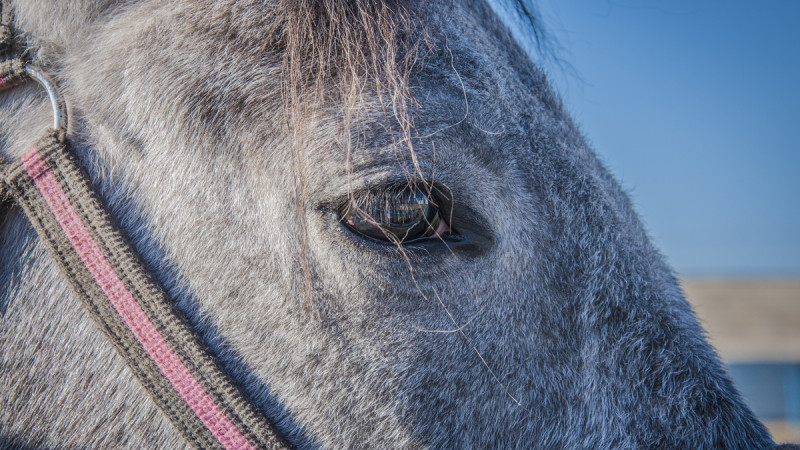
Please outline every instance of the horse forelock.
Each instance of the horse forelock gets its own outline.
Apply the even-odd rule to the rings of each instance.
[[[304,0],[280,0],[274,10],[278,25],[268,39],[267,46],[282,52],[284,61],[283,71],[288,104],[295,107],[321,104],[333,88],[345,105],[351,107],[359,93],[369,89],[378,95],[387,94],[395,101],[406,101],[408,93],[408,77],[432,47],[430,30],[419,13],[425,4],[416,0],[364,0],[342,1]],[[532,59],[550,52],[548,46],[550,42],[535,4],[529,0],[486,0],[486,4],[506,28],[517,43]]]

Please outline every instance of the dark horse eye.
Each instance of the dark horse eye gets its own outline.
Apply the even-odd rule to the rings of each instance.
[[[377,192],[368,192],[360,196],[355,197],[342,207],[341,214],[342,222],[355,233],[374,240],[389,243],[406,243],[426,238],[443,237],[449,234],[451,228],[441,219],[438,206],[434,200],[419,189],[408,187],[391,188]]]

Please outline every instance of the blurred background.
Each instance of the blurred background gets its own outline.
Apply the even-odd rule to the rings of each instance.
[[[686,294],[744,396],[780,442],[800,442],[800,32],[800,0],[675,0],[668,2],[649,0],[537,1],[545,27],[553,39],[540,48],[528,48],[534,58],[542,62],[579,126],[601,157],[630,194],[652,236],[680,277]]]

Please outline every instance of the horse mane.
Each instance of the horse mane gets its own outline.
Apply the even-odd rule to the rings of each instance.
[[[531,0],[515,0],[512,4],[514,10],[518,16],[523,22],[526,27],[525,31],[527,31],[533,39],[536,46],[546,54],[550,53],[553,49],[549,46],[553,41],[549,35],[536,5]]]

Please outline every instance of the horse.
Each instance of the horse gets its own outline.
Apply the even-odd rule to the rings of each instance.
[[[293,447],[307,448],[770,448],[776,443],[741,398],[693,314],[668,263],[651,242],[626,193],[599,160],[534,61],[496,12],[496,5],[481,1],[347,0],[11,0],[16,37],[27,58],[54,79],[69,109],[69,144],[119,227],[227,374]],[[5,201],[0,214],[0,448],[182,448],[188,445],[94,322],[18,207]],[[26,85],[2,93],[0,123],[3,161],[18,161],[50,120],[46,97],[36,85]],[[533,5],[518,1],[506,9],[536,37],[544,32]]]

